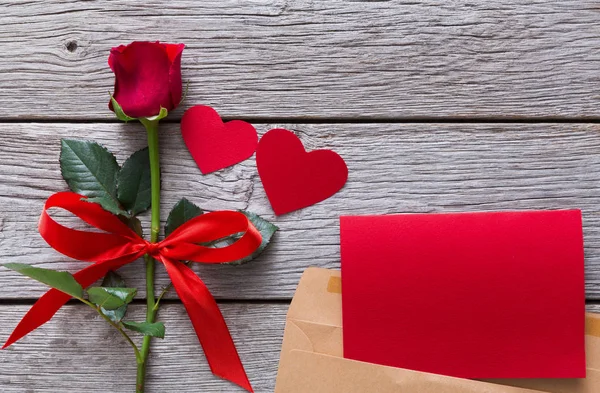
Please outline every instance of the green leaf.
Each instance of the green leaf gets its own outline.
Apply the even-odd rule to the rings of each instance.
[[[77,298],[83,298],[83,288],[69,272],[61,272],[49,269],[37,268],[26,264],[16,263],[8,263],[3,266],[34,279],[60,291]]]
[[[137,234],[141,237],[143,237],[143,229],[140,220],[136,217],[126,217],[122,215],[121,215],[117,217]]]
[[[113,271],[109,271],[105,276],[101,284],[102,287],[109,288],[122,288],[126,287],[125,283],[121,276],[117,273]]]
[[[262,238],[262,241],[258,249],[251,255],[245,258],[235,261],[230,262],[227,264],[236,265],[240,265],[248,262],[258,257],[265,249],[269,244],[274,234],[279,228],[273,224],[254,213],[241,210],[239,211],[248,217],[248,218],[261,234]],[[212,244],[216,248],[227,246],[232,244],[240,238],[242,234],[237,234],[220,240]]]
[[[111,98],[111,102],[113,107],[114,112],[116,116],[119,120],[127,122],[129,121],[136,120],[136,118],[131,117],[125,114],[122,108],[119,104],[114,98],[112,94],[109,93]]]
[[[127,309],[127,305],[124,305],[113,310],[109,310],[102,307],[100,307],[100,311],[110,319],[114,322],[117,323],[121,321],[124,317],[126,313]]]
[[[151,117],[146,117],[145,119],[150,122],[153,122],[158,121],[168,116],[168,110],[165,108],[161,106],[160,109],[159,114],[156,115]]]
[[[109,271],[104,278],[102,282],[101,286],[107,288],[123,288],[127,286],[121,276],[116,273],[112,271]],[[118,323],[123,319],[126,314],[127,308],[126,304],[122,306],[113,310],[109,310],[102,307],[100,309],[103,314],[110,318],[113,322]],[[136,220],[138,218],[133,218]]]
[[[167,236],[171,233],[177,228],[183,224],[187,221],[199,215],[203,214],[203,210],[185,198],[181,198],[172,209],[168,216],[165,227],[165,235]]]
[[[128,329],[141,333],[146,336],[158,337],[159,338],[164,338],[165,330],[165,325],[161,322],[156,322],[154,323],[144,322],[122,321],[123,326]]]
[[[73,192],[86,196],[86,201],[98,203],[107,211],[116,214],[129,215],[121,208],[117,198],[117,175],[120,169],[115,156],[104,147],[95,142],[82,140],[62,139],[61,144],[60,163],[62,175]]]
[[[264,219],[258,215],[254,213],[246,211],[241,210],[240,212],[247,216],[248,218],[256,228],[260,232],[262,237],[262,241],[259,247],[252,255],[247,257],[231,263],[232,264],[237,265],[246,263],[258,257],[266,248],[270,243],[273,236],[280,228]]]
[[[103,308],[109,310],[114,310],[123,306],[131,302],[138,291],[134,288],[124,288],[102,287],[91,287],[87,289],[88,296],[90,301]]]
[[[117,195],[118,199],[125,209],[132,215],[136,215],[148,209],[151,204],[151,184],[150,163],[149,159],[148,148],[145,148],[134,153],[124,162],[123,166],[117,175]]]

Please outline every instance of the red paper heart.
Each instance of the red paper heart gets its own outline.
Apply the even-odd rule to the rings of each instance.
[[[267,196],[276,215],[280,215],[312,205],[330,197],[342,188],[348,178],[348,169],[343,159],[336,153],[330,150],[318,150],[307,153],[304,149],[303,144],[294,133],[284,129],[273,129],[266,133],[261,139],[258,146],[256,158],[257,168]]]
[[[216,111],[209,106],[197,105],[187,110],[184,114],[181,121],[181,132],[185,143],[193,158],[204,175],[236,164],[252,156],[256,149],[258,141],[258,136],[254,127],[249,123],[239,120],[232,120],[224,124]]]

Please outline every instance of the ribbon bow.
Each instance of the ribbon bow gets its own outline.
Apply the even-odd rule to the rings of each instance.
[[[147,253],[164,265],[178,295],[186,309],[203,349],[211,370],[214,374],[237,384],[249,391],[252,389],[226,324],[215,300],[201,279],[181,261],[186,260],[204,263],[222,263],[241,259],[250,255],[258,248],[262,240],[261,235],[244,214],[232,211],[222,211],[207,213],[187,221],[159,243],[151,243],[142,238],[112,214],[102,209],[100,205],[84,201],[81,195],[70,192],[61,192],[53,195],[46,201],[38,226],[40,234],[52,248],[65,255],[75,259],[94,263],[74,274],[75,279],[84,287],[88,287],[107,273],[136,260]],[[46,322],[69,300],[70,296],[56,289],[51,289],[36,302],[19,323],[5,344],[5,348]],[[54,207],[65,209],[92,226],[105,232],[94,232],[71,229],[58,223],[50,217],[47,210]],[[198,244],[212,242],[238,233],[242,234],[241,238],[231,245],[220,248],[205,247]]]

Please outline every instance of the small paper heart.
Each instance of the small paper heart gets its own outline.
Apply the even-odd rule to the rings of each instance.
[[[249,123],[239,120],[234,120],[223,123],[218,113],[210,106],[198,105],[187,110],[184,114],[181,121],[181,132],[185,143],[193,158],[204,175],[236,164],[252,156],[256,149],[258,141],[258,136],[255,128]]]
[[[270,203],[276,215],[280,215],[309,206],[329,198],[342,188],[347,181],[348,169],[343,159],[336,153],[330,150],[318,150],[306,153],[302,143],[296,135],[290,131],[283,129],[274,129],[267,132],[261,139],[258,145],[256,159],[258,172]]]

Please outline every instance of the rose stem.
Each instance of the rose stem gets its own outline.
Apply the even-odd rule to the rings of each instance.
[[[158,140],[158,121],[140,120],[147,130],[151,179],[151,232],[150,241],[154,243],[158,241],[158,237],[160,229],[160,170]],[[155,306],[154,281],[155,271],[155,260],[149,255],[145,254],[146,268],[146,285],[147,307],[146,322],[151,323],[155,321],[156,314],[158,310]],[[141,361],[138,361],[137,370],[137,374],[136,393],[144,393],[144,382],[148,356],[150,349],[151,336],[144,336],[141,351]]]

